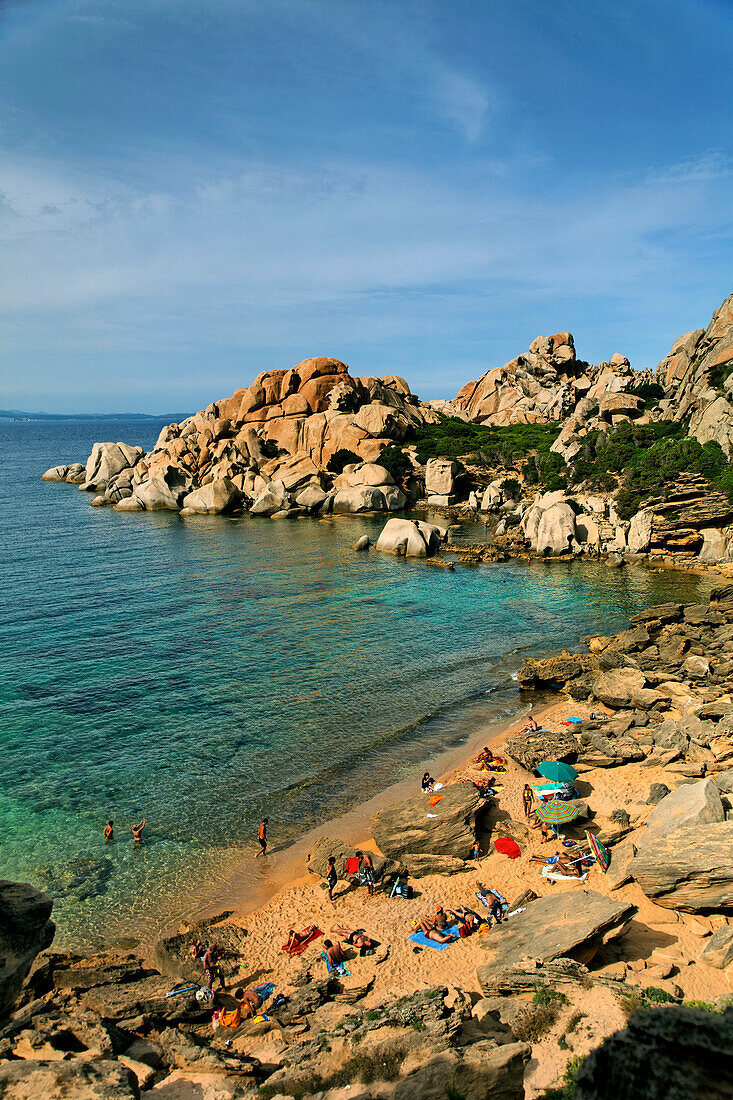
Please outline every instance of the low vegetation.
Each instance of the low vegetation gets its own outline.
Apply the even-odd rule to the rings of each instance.
[[[546,1090],[540,1095],[539,1100],[574,1100],[576,1092],[576,1077],[581,1064],[581,1059],[576,1056],[568,1064],[564,1073],[561,1086],[557,1088],[553,1088]]]
[[[341,474],[345,466],[352,464],[358,464],[363,460],[354,452],[345,448],[341,448],[334,453],[329,459],[326,466],[327,471],[337,476]]]
[[[515,461],[525,458],[534,453],[546,455],[560,432],[560,424],[518,424],[505,427],[495,427],[465,422],[459,418],[442,416],[439,424],[423,426],[414,430],[409,441],[416,445],[417,458],[422,464],[435,457],[456,458],[470,458],[474,464],[489,467],[500,465],[511,466]]]

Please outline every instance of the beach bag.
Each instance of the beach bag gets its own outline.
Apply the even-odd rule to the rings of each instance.
[[[470,929],[467,923],[462,923],[458,926],[459,932],[459,938],[467,938],[470,934]]]
[[[242,1014],[239,1004],[233,1010],[226,1010],[222,1009],[219,1014],[219,1026],[234,1028],[238,1027],[242,1021]]]

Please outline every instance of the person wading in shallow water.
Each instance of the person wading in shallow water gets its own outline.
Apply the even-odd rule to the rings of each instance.
[[[257,857],[266,855],[267,843],[267,827],[269,819],[265,817],[260,824],[258,832],[258,839],[260,846],[260,851],[255,855]]]
[[[142,832],[146,824],[145,818],[140,821],[137,825],[132,825],[133,845],[135,848],[140,847],[142,842]]]
[[[113,821],[111,818],[104,827],[103,832],[103,836],[107,844],[112,842],[114,838],[113,827]]]

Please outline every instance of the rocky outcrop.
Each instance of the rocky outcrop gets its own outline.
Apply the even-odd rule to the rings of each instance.
[[[140,1094],[136,1077],[130,1068],[117,1061],[86,1061],[78,1058],[71,1061],[23,1059],[0,1064],[0,1095],[5,1100],[28,1100],[32,1098],[59,1099],[68,1097],[74,1100],[139,1100]]]
[[[666,395],[660,406],[665,416],[677,420],[690,419],[689,433],[700,442],[716,441],[729,456],[733,449],[733,404],[730,399],[733,385],[733,294],[715,311],[707,328],[689,332],[677,339],[668,354],[656,367],[656,378],[665,387]]]
[[[716,930],[707,942],[700,956],[702,961],[717,969],[724,970],[733,962],[733,926],[725,925]]]
[[[473,784],[461,783],[447,786],[438,793],[442,797],[431,806],[429,796],[419,794],[378,812],[372,820],[371,833],[381,852],[394,860],[401,861],[412,855],[434,855],[449,856],[465,859],[469,858],[484,804]]]
[[[455,502],[455,494],[456,480],[461,469],[460,464],[453,460],[437,458],[427,461],[425,475],[425,486],[428,504],[437,505],[449,505]]]
[[[702,779],[701,781],[682,785],[662,799],[655,807],[637,841],[638,849],[644,849],[655,844],[658,840],[679,829],[705,825],[724,821],[725,814],[720,795],[717,788],[711,779]]]
[[[410,520],[393,518],[387,521],[376,543],[376,549],[401,556],[425,558],[435,554],[445,536],[443,529],[420,520]]]
[[[580,744],[572,733],[540,730],[541,731],[520,733],[508,739],[504,746],[505,753],[531,772],[542,762],[548,760],[574,761],[580,751]]]
[[[438,421],[438,414],[411,393],[405,381],[397,376],[353,378],[346,365],[334,359],[312,358],[291,369],[261,373],[251,385],[182,421],[165,426],[151,452],[121,443],[95,443],[81,478],[81,467],[55,466],[42,475],[47,480],[80,480],[82,490],[96,493],[93,503],[114,505],[120,512],[163,509],[216,514],[254,505],[254,514],[279,516],[325,508],[338,512],[395,511],[406,506],[407,498],[390,474],[375,463],[386,444],[402,441],[413,428]],[[335,479],[327,470],[328,462],[338,451],[363,460],[346,467]]]
[[[722,910],[733,906],[733,821],[718,821],[711,824],[693,826],[676,830],[658,838],[652,843],[641,847],[630,868],[631,873],[645,894],[661,906],[689,911],[711,911]]]
[[[491,935],[482,937],[479,944],[491,954],[490,962],[478,968],[477,975],[482,988],[490,989],[497,969],[521,963],[526,958],[546,963],[562,956],[587,964],[601,945],[621,934],[635,910],[632,905],[605,897],[593,891],[576,888],[572,891],[537,899],[529,903],[524,910],[506,922],[492,929]]]
[[[27,883],[19,883],[2,880],[0,884],[0,1019],[7,1015],[14,1003],[37,954],[49,947],[54,937],[55,927],[50,918],[53,903],[50,898]]]
[[[691,1100],[694,1096],[711,1100],[727,1100],[733,1092],[733,1008],[717,1015],[678,1005],[634,1013],[626,1029],[607,1038],[582,1063],[576,1077],[575,1100],[617,1100],[621,1097],[642,1097],[646,1100]]]

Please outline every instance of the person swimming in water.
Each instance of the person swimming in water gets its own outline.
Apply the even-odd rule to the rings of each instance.
[[[146,823],[145,819],[143,819],[136,825],[132,825],[133,845],[135,847],[139,847],[142,842],[142,832],[145,827]]]
[[[105,840],[108,844],[113,842],[114,837],[113,828],[113,821],[111,818],[104,827],[103,832],[103,836]]]

